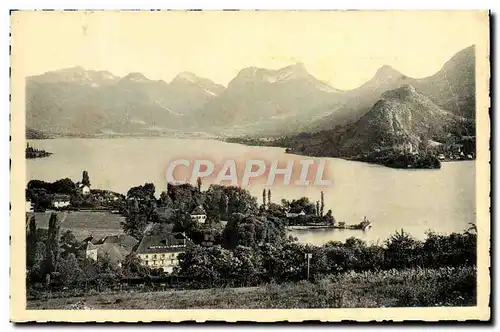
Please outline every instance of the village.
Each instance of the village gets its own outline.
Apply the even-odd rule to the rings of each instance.
[[[239,227],[233,222],[228,228],[228,220],[251,218],[259,219],[273,218],[283,233],[287,229],[322,228],[360,229],[365,230],[372,225],[366,219],[358,225],[346,225],[344,221],[336,223],[331,210],[325,211],[323,191],[319,200],[312,202],[306,197],[291,201],[282,200],[279,205],[271,201],[272,194],[270,189],[264,190],[261,204],[246,191],[238,187],[211,185],[206,191],[202,191],[202,180],[198,178],[196,187],[189,184],[168,185],[168,189],[157,199],[154,194],[155,189],[153,183],[131,188],[126,195],[107,190],[92,189],[88,173],[83,171],[82,180],[75,183],[66,178],[51,183],[35,180],[29,181],[26,191],[26,210],[28,223],[33,217],[39,228],[50,227],[51,219],[57,219],[61,229],[60,254],[62,258],[72,254],[79,259],[106,260],[118,267],[132,254],[146,267],[161,270],[165,273],[172,273],[179,264],[179,255],[191,247],[199,246],[208,247],[225,242],[222,235],[230,233],[230,227]],[[27,222],[28,232],[30,226]]]

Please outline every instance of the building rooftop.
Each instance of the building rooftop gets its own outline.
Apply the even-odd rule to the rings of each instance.
[[[97,249],[97,247],[89,241],[90,242],[87,242],[82,245],[77,249],[79,250],[92,250]]]
[[[114,235],[106,236],[95,243],[93,241],[93,243],[98,245],[107,244],[117,244],[123,247],[128,249],[132,249],[139,241],[133,237],[129,235],[125,234],[122,234],[118,235]]]
[[[65,194],[54,194],[52,198],[53,201],[70,201],[70,196]]]
[[[206,215],[206,211],[204,209],[201,205],[197,206],[191,213],[191,215]]]
[[[178,252],[183,251],[189,246],[193,245],[192,241],[188,238],[182,233],[167,233],[169,234],[158,235],[144,236],[139,245],[136,251],[138,254],[155,253],[161,253]]]

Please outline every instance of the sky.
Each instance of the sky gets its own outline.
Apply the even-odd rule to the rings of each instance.
[[[330,11],[310,12],[185,12],[181,11],[169,12],[79,12],[15,12],[11,18],[12,67],[26,76],[37,75],[48,71],[77,66],[97,70],[106,70],[120,77],[132,72],[140,72],[150,79],[170,81],[180,72],[187,71],[226,86],[243,68],[251,66],[274,69],[301,62],[311,74],[336,88],[346,90],[356,88],[371,78],[382,65],[389,65],[407,76],[419,79],[434,74],[458,51],[476,43],[481,26],[480,20],[484,18],[476,12],[389,12]]]

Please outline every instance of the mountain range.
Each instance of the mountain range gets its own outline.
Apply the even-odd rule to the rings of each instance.
[[[80,67],[59,70],[26,78],[26,124],[29,129],[62,135],[78,134],[91,135],[123,134],[128,135],[168,135],[184,132],[205,132],[210,134],[272,136],[290,134],[323,132],[336,128],[344,131],[363,120],[377,107],[405,108],[404,104],[420,105],[410,107],[413,119],[417,118],[418,109],[424,105],[435,105],[430,108],[437,118],[453,116],[462,119],[475,119],[475,48],[471,46],[457,53],[433,76],[421,79],[407,77],[389,66],[382,66],[372,79],[356,89],[343,91],[334,88],[311,75],[301,63],[276,70],[251,67],[242,69],[226,87],[187,72],[180,73],[170,82],[151,80],[139,73],[132,73],[120,78],[106,71],[86,70]],[[403,87],[417,97],[405,97],[393,105],[386,93]]]

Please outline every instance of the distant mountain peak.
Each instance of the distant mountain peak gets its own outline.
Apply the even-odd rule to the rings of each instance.
[[[392,67],[388,65],[384,65],[378,69],[375,75],[375,77],[385,79],[389,78],[398,77],[402,76],[402,74],[398,71]]]
[[[123,80],[126,80],[138,82],[146,82],[150,81],[144,74],[137,72],[133,72],[123,77]]]
[[[187,81],[193,83],[195,83],[199,81],[201,79],[195,74],[190,72],[184,71],[186,72],[182,72],[175,76],[175,77],[172,81],[172,82]]]
[[[262,81],[270,83],[283,82],[292,79],[296,79],[305,78],[311,76],[307,70],[302,62],[298,62],[298,63],[274,70],[256,67],[253,66],[242,69],[239,73],[235,79],[242,78]]]

